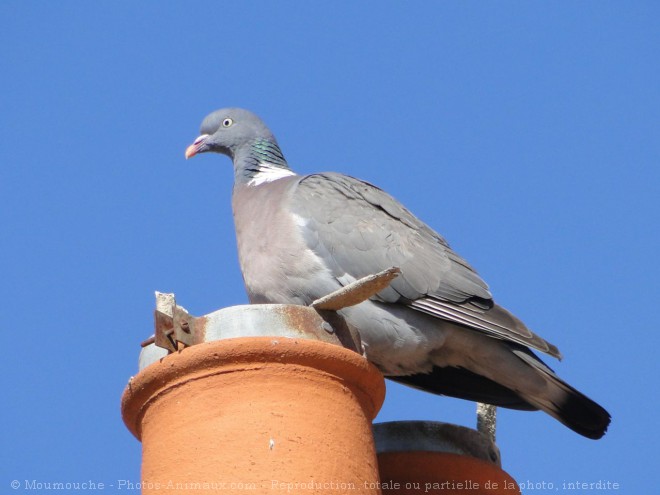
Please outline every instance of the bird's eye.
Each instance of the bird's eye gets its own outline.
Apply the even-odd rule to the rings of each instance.
[[[222,123],[223,127],[229,127],[233,124],[233,120],[229,118],[225,118]]]

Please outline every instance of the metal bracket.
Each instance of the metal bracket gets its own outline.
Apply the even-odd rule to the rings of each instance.
[[[197,319],[190,315],[177,305],[173,306],[173,317],[157,309],[154,313],[155,323],[155,344],[159,347],[167,349],[171,353],[177,351],[180,343],[184,346],[189,346],[193,345],[195,332],[195,320]]]
[[[183,308],[177,305],[173,294],[156,292],[157,309],[154,312],[154,322],[155,332],[153,336],[141,343],[141,347],[145,347],[152,344],[165,349],[170,353],[177,351],[182,346],[189,346],[194,344],[198,333],[198,319],[191,315]]]

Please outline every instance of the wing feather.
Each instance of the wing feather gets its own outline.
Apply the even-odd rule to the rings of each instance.
[[[405,304],[414,309],[464,326],[496,338],[529,346],[560,358],[558,349],[530,331],[521,321],[504,309],[494,303],[487,285],[470,265],[450,248],[444,238],[427,226],[396,200],[380,189],[366,182],[337,173],[325,173],[305,176],[301,178],[292,196],[292,211],[302,220],[301,227],[308,247],[323,259],[335,278],[344,284],[393,266],[401,268],[401,274],[390,286],[375,297],[386,303]]]

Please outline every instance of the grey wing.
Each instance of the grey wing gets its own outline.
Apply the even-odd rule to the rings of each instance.
[[[392,282],[391,286],[375,296],[382,302],[404,304],[416,310],[477,330],[494,337],[532,347],[560,358],[558,349],[533,333],[519,320],[503,308],[494,303],[487,285],[470,265],[453,251],[442,237],[417,218],[396,200],[380,189],[366,182],[342,174],[324,173],[302,177],[292,197],[292,212],[299,217],[306,243],[324,261],[334,277],[343,285],[393,266],[401,268],[401,275]]]

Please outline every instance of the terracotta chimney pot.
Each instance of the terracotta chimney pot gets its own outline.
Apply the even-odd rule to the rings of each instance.
[[[452,424],[426,421],[402,421],[375,424],[374,428],[383,493],[394,495],[417,495],[421,493],[443,495],[515,495],[521,492],[514,479],[500,467],[500,456],[498,447],[489,439],[476,430]]]
[[[371,425],[384,400],[385,389],[382,375],[359,354],[339,346],[313,340],[276,337],[241,337],[197,344],[167,356],[145,368],[130,380],[122,398],[122,414],[127,427],[143,444],[142,493],[252,493],[256,494],[291,493],[364,493],[379,494],[378,469]]]

